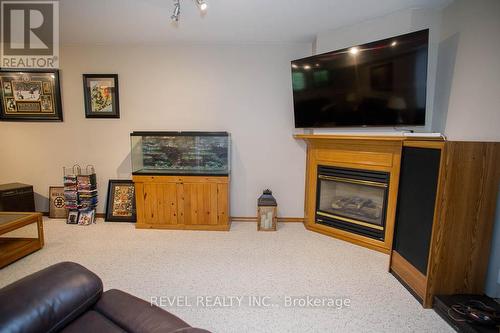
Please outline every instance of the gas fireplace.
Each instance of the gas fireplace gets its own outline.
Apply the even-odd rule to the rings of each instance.
[[[390,174],[385,172],[340,168],[327,166],[318,166],[316,209],[316,223],[384,241],[387,200]]]

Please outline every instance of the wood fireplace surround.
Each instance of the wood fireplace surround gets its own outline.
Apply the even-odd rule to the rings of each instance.
[[[306,187],[305,204],[305,225],[307,229],[328,235],[376,250],[385,253],[390,253],[394,229],[394,223],[395,219],[402,141],[400,137],[345,136],[315,135],[296,135],[296,138],[304,139],[308,143],[307,154]],[[340,229],[327,226],[316,222],[316,208],[318,169],[321,166],[333,167],[356,170],[362,170],[389,173],[389,179],[385,218],[385,234],[382,241]]]

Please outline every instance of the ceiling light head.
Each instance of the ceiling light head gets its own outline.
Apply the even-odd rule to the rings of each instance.
[[[304,64],[303,69],[307,70],[311,69],[311,66],[309,65],[305,65]]]
[[[353,55],[357,55],[359,52],[359,48],[357,47],[352,47],[349,49],[349,53]]]
[[[391,44],[392,48],[393,47],[397,46],[397,41],[393,41]]]
[[[208,6],[205,0],[196,0],[197,4],[198,5],[200,10],[202,11],[206,11],[208,7]]]

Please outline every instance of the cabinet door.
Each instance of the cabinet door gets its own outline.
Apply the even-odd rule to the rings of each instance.
[[[185,183],[181,184],[178,184],[177,188],[179,204],[179,214],[185,225],[215,225],[218,223],[217,214],[218,209],[217,194],[217,183]]]
[[[143,210],[144,214],[142,223],[153,224],[177,224],[178,219],[177,216],[177,204],[176,183],[144,183],[142,187]]]
[[[435,204],[440,166],[441,151],[436,149],[405,147],[403,149],[399,187],[396,222],[393,249],[403,257],[423,274],[427,275],[427,266],[434,216]]]

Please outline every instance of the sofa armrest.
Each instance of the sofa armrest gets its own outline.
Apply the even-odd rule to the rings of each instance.
[[[134,296],[119,290],[112,289],[103,293],[101,298],[94,307],[95,311],[99,312],[127,332],[138,333],[197,333],[210,332],[203,330],[198,330],[193,328],[188,324],[176,316],[162,309]]]
[[[211,332],[206,330],[192,327],[187,327],[189,328],[183,328],[170,332],[171,333],[211,333]]]
[[[79,264],[68,262],[63,262],[48,267],[0,289],[0,331],[5,332],[54,332],[58,331],[95,304],[102,294],[103,287],[101,279],[96,275]]]
[[[170,332],[171,333],[211,333],[211,332],[206,330],[192,327],[187,327],[189,328],[183,328]]]

